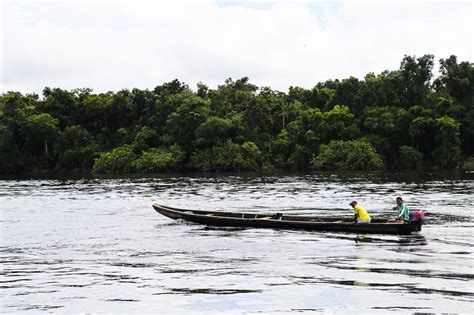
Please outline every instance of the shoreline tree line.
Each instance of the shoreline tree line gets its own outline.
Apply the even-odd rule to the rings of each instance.
[[[228,79],[214,90],[199,82],[195,91],[178,79],[158,86],[152,90],[129,89],[97,94],[87,88],[68,90],[45,87],[42,96],[11,91],[0,95],[0,174],[15,174],[37,172],[112,173],[151,173],[173,171],[220,171],[311,170],[387,170],[436,168],[443,169],[457,168],[467,161],[472,164],[474,152],[474,65],[467,61],[459,62],[455,56],[439,60],[439,74],[434,78],[433,69],[435,64],[433,55],[405,56],[402,60],[399,69],[378,74],[369,73],[363,79],[351,78],[317,83],[313,88],[290,87],[286,93],[251,84],[247,77],[236,80]]]

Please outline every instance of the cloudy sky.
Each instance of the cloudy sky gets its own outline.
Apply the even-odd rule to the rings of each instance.
[[[398,0],[274,1],[174,0],[166,1],[72,0],[40,1],[0,0],[1,34],[1,64],[0,93],[12,90],[27,93],[40,93],[45,86],[69,89],[88,87],[96,92],[117,91],[124,88],[152,89],[156,86],[177,78],[194,89],[199,81],[214,88],[228,78],[238,79],[247,75],[252,83],[286,92],[289,86],[313,87],[317,82],[352,76],[363,78],[366,73],[397,69],[404,55],[434,54],[436,60],[455,54],[459,61],[473,61],[473,3],[469,0]]]

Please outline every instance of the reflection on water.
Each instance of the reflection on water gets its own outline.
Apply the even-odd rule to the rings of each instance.
[[[374,243],[381,243],[385,244],[396,243],[400,245],[410,246],[411,245],[427,245],[426,238],[421,234],[415,234],[407,236],[401,236],[395,239],[386,239],[378,237],[371,235],[363,235],[354,237],[355,243],[363,243],[367,242]]]
[[[254,176],[246,175],[185,177],[176,175],[154,177],[75,179],[5,179],[0,182],[1,231],[0,312],[5,313],[94,313],[155,312],[181,314],[198,313],[290,313],[339,312],[343,313],[392,312],[471,312],[474,299],[472,263],[474,242],[472,232],[473,178],[424,176],[344,173],[335,175],[306,175]],[[396,195],[402,195],[412,209],[421,209],[427,212],[428,220],[421,233],[407,236],[353,234],[209,227],[174,221],[156,214],[150,204],[157,202],[183,208],[299,214],[352,216],[347,200],[358,199],[374,217],[390,215]]]

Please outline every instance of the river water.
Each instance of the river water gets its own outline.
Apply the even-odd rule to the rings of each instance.
[[[474,304],[474,239],[473,234],[474,178],[473,174],[412,176],[401,174],[339,174],[227,175],[171,175],[125,178],[29,179],[0,179],[1,236],[0,249],[0,313],[142,313],[187,314],[375,313],[472,313]],[[353,215],[349,203],[354,198],[374,216],[389,216],[397,195],[403,197],[411,209],[422,209],[429,215],[421,233],[408,236],[368,235],[240,228],[214,228],[171,220],[156,213],[151,206],[154,202],[182,208],[235,211],[296,213],[320,215]]]

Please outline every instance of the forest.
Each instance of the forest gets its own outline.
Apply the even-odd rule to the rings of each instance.
[[[369,73],[362,79],[352,77],[319,82],[309,89],[293,86],[284,92],[254,85],[245,77],[236,80],[228,79],[214,90],[200,81],[195,90],[177,79],[157,86],[152,90],[126,89],[115,92],[97,93],[88,88],[68,89],[45,87],[41,96],[13,91],[0,94],[0,174],[24,174],[39,172],[66,173],[150,173],[188,171],[223,172],[293,170],[303,171],[324,170],[382,170],[474,168],[474,110],[473,105],[474,65],[468,61],[458,62],[456,55],[439,61],[439,72],[434,76],[435,61],[433,55],[419,56],[404,56],[398,70],[386,70],[379,74]]]

